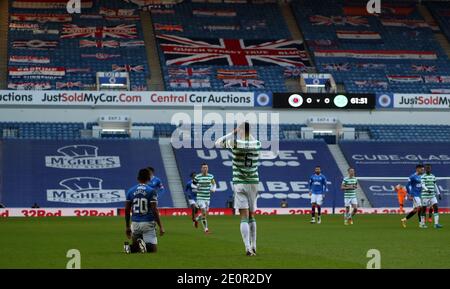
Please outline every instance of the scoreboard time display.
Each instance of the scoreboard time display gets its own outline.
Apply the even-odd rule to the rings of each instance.
[[[273,108],[303,109],[366,109],[370,110],[375,108],[376,99],[375,94],[353,94],[311,93],[273,93]]]

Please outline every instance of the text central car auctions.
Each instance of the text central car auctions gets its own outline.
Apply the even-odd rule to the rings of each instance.
[[[196,105],[215,106],[254,107],[255,99],[254,93],[250,92],[186,92],[142,91],[131,92],[97,91],[36,91],[32,93],[24,91],[0,91],[0,105],[100,105],[118,105],[141,106],[187,106]]]

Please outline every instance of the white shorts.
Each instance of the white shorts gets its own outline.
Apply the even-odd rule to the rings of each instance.
[[[413,206],[414,208],[421,207],[422,207],[422,199],[419,197],[414,197],[413,200]]]
[[[202,210],[209,210],[210,202],[209,200],[197,200],[196,204],[198,208],[200,208]]]
[[[320,206],[323,204],[323,195],[321,194],[312,194],[311,197],[311,204],[315,203]]]
[[[437,199],[435,198],[437,197],[434,197],[430,198],[422,198],[422,206],[430,207],[438,203]]]
[[[358,205],[357,198],[355,197],[351,198],[344,198],[344,203],[345,207],[349,207],[353,205],[357,206]]]
[[[188,199],[188,202],[189,206],[195,205],[198,209],[198,206],[195,200],[191,199]]]
[[[254,212],[257,208],[258,185],[259,184],[235,184],[233,185],[234,193],[234,208],[237,209],[249,209],[250,212]]]
[[[134,239],[141,238],[143,239],[145,243],[149,244],[153,244],[156,245],[157,243],[156,226],[156,222],[132,222],[131,226],[132,234]]]

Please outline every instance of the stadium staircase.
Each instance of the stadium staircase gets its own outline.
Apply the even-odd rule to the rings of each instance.
[[[173,203],[174,207],[179,208],[187,208],[186,199],[183,190],[182,183],[183,183],[180,177],[175,157],[170,140],[170,138],[159,138],[159,144],[164,166],[166,171],[167,181],[170,190]]]
[[[147,81],[149,90],[156,90],[158,91],[165,90],[164,86],[164,82],[162,76],[160,62],[158,54],[157,47],[151,14],[147,11],[143,12],[140,12],[142,26],[144,34],[144,38],[147,56],[148,61],[151,73],[151,78]]]
[[[8,31],[9,27],[8,23],[9,19],[8,10],[8,1],[0,1],[0,39],[3,39],[0,42],[0,89],[5,89],[7,85],[7,73],[8,41],[7,42],[8,36]]]
[[[434,34],[436,40],[442,47],[450,59],[450,44],[448,40],[444,34],[440,31]],[[426,6],[422,5],[418,5],[418,10],[422,16],[426,21],[430,23],[435,22],[434,18]]]
[[[293,39],[299,39],[304,41],[304,38],[298,26],[292,10],[290,5],[288,3],[284,3],[280,2],[279,4],[281,12]],[[300,91],[301,89],[300,83],[298,79],[292,79],[286,78],[285,82],[286,88],[287,86],[288,91]],[[313,63],[309,53],[308,54],[308,55],[310,63]],[[315,71],[310,71],[313,72]]]
[[[335,160],[338,167],[342,174],[342,175],[346,176],[347,174],[347,170],[350,166],[346,159],[345,159],[344,155],[339,146],[340,145],[328,145],[328,147]],[[371,208],[372,206],[363,190],[362,189],[360,185],[357,190],[358,202],[361,207]]]

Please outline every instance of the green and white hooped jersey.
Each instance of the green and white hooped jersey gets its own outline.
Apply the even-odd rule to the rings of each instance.
[[[232,147],[233,160],[232,165],[233,176],[232,180],[234,184],[259,184],[259,175],[258,171],[259,161],[259,152],[261,149],[261,145],[260,141],[256,140],[236,140]]]
[[[211,174],[204,175],[202,174],[197,174],[194,179],[194,180],[197,184],[196,195],[197,193],[197,200],[210,200],[211,188],[213,184],[214,176]]]
[[[435,197],[436,193],[435,187],[436,183],[436,177],[432,174],[426,174],[426,173],[422,175],[421,178],[423,185],[425,185],[428,190],[422,190],[421,197],[424,199],[430,199],[434,197]]]
[[[342,184],[345,186],[357,185],[358,183],[356,177],[345,177],[343,180]],[[344,198],[356,198],[356,189],[350,189],[348,190],[344,190]]]

